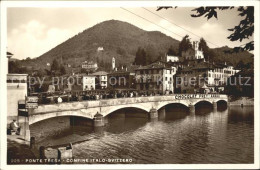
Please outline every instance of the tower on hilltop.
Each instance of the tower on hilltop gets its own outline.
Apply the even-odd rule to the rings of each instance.
[[[115,68],[115,58],[113,56],[112,61],[112,70],[116,69]]]

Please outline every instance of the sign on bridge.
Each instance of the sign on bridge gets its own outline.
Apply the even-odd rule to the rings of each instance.
[[[218,94],[178,94],[174,95],[175,99],[179,100],[190,99],[195,99],[210,98],[218,98],[221,96]]]
[[[38,97],[36,96],[29,96],[27,97],[26,98],[26,108],[35,108],[33,109],[38,108]]]

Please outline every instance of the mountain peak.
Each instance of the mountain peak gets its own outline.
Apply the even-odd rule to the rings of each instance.
[[[70,64],[76,67],[80,66],[83,61],[90,60],[97,60],[101,63],[98,64],[110,66],[111,61],[112,57],[116,57],[116,64],[120,66],[121,65],[128,65],[134,61],[135,55],[139,47],[143,48],[152,47],[156,48],[155,52],[151,58],[157,57],[166,53],[171,46],[177,47],[179,43],[178,41],[158,31],[151,31],[151,32],[143,30],[127,22],[118,20],[108,20],[97,24],[92,27],[87,29],[55,47],[49,51],[37,58],[33,60],[30,64],[36,64],[36,67],[46,67],[46,64],[40,64],[41,62],[45,63],[47,62],[51,64],[54,58],[59,59],[62,63],[60,64]],[[102,47],[105,49],[101,52],[98,52],[98,47]]]

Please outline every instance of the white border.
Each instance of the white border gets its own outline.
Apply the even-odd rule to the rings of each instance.
[[[259,80],[260,76],[259,67],[260,62],[259,57],[259,1],[242,1],[237,1],[168,1],[99,1],[88,1],[90,2],[76,1],[73,2],[69,1],[1,1],[1,44],[0,73],[1,77],[0,82],[0,88],[1,100],[0,104],[1,124],[4,128],[1,128],[1,169],[65,169],[131,169],[195,169],[259,169],[259,101],[259,93],[260,95],[259,86]],[[254,136],[254,149],[255,153],[254,158],[254,164],[147,164],[119,165],[120,164],[112,165],[98,165],[100,164],[90,165],[86,164],[78,165],[74,164],[70,165],[7,165],[6,156],[7,151],[6,134],[6,116],[7,104],[5,96],[6,96],[6,61],[7,30],[6,28],[7,24],[6,9],[9,7],[45,7],[49,8],[58,7],[127,7],[144,7],[171,6],[189,7],[204,6],[255,6],[255,33],[254,31],[255,48],[254,52],[255,58],[255,104],[254,127],[255,131]]]

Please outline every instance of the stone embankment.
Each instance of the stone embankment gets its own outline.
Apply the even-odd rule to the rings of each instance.
[[[254,98],[248,97],[240,97],[238,98],[231,98],[229,101],[229,105],[232,106],[239,106],[237,105],[242,106],[254,106]]]

